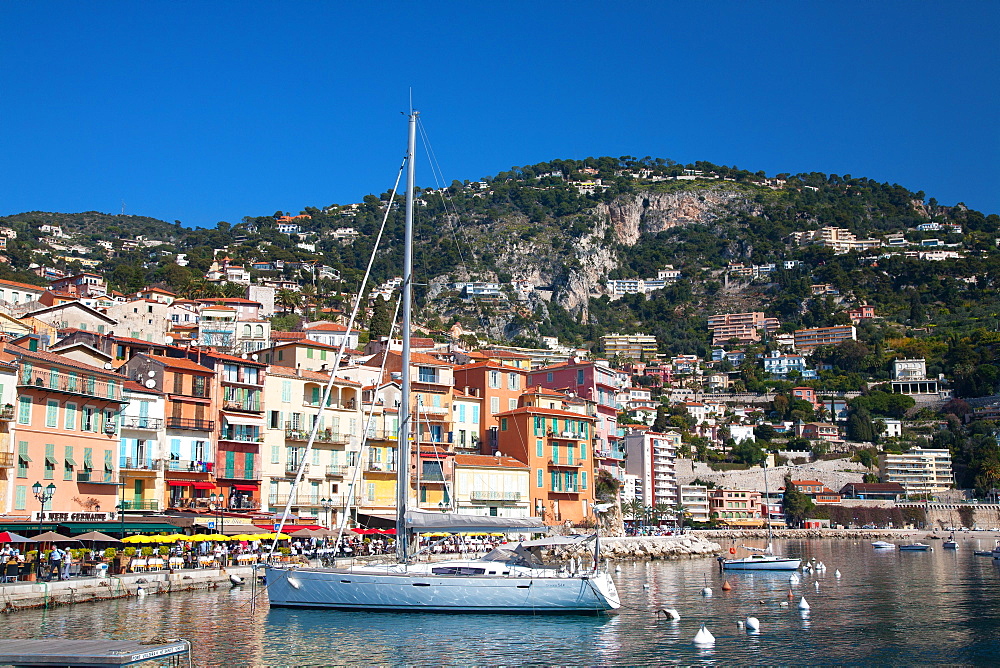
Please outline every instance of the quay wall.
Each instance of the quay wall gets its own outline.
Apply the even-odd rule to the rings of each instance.
[[[231,566],[224,569],[198,569],[173,572],[161,571],[107,576],[103,578],[89,577],[47,582],[41,581],[7,583],[0,586],[0,613],[9,614],[25,609],[44,608],[137,596],[140,586],[145,596],[175,592],[231,586],[229,575],[241,576],[249,587],[253,574],[253,568],[249,566]]]

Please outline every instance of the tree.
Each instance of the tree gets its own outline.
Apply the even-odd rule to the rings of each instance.
[[[771,424],[760,424],[754,427],[754,435],[757,440],[766,441],[771,441],[777,434],[777,433]]]
[[[814,502],[806,495],[797,489],[793,483],[790,476],[786,476],[784,480],[785,486],[782,502],[783,511],[790,524],[796,525],[801,525],[802,521],[811,514],[815,507]]]
[[[369,326],[369,331],[371,339],[376,340],[380,337],[385,337],[389,336],[392,325],[392,314],[389,308],[389,304],[381,295],[374,300],[372,317]]]
[[[300,294],[290,289],[280,289],[275,297],[275,303],[282,307],[283,311],[287,313],[294,311],[301,303],[302,299]]]

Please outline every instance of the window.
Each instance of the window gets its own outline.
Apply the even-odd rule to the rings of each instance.
[[[499,397],[491,397],[490,402],[490,406],[491,414],[496,414],[500,412],[500,403]]]
[[[271,446],[271,455],[270,464],[280,464],[280,446]]]
[[[581,461],[585,460],[587,456],[586,451],[586,444],[582,442],[579,445],[579,457]]]
[[[89,432],[93,432],[97,430],[94,407],[84,406],[81,413],[81,431]]]
[[[500,388],[500,372],[496,371],[489,371],[489,387],[495,389]]]
[[[584,383],[584,370],[580,369],[577,372],[576,377],[577,375],[576,381],[577,385],[583,385]]]
[[[479,424],[479,406],[475,404],[472,408],[472,424]]]
[[[309,360],[314,358],[314,349],[310,348],[306,348],[306,356]]]
[[[64,480],[73,480],[74,466],[76,465],[74,457],[74,446],[64,446]]]
[[[26,498],[27,486],[23,485],[19,485],[15,487],[15,495],[14,510],[26,510]]]
[[[49,376],[49,387],[56,390],[59,386],[59,371],[56,369],[51,369]]]
[[[264,338],[264,329],[263,325],[255,325],[254,336],[256,338]]]
[[[291,381],[287,380],[283,380],[281,387],[281,401],[285,403],[290,403],[292,390],[291,385]]]
[[[19,410],[18,411],[18,424],[28,425],[30,424],[32,400],[30,396],[20,396],[18,399]]]
[[[207,442],[202,440],[194,441],[194,450],[193,454],[195,460],[200,462],[206,460],[205,454]]]
[[[507,431],[508,427],[508,419],[506,418],[502,418],[501,421],[501,431]]]
[[[551,458],[554,464],[559,464],[559,450],[557,444],[553,443],[551,450],[552,455]]]
[[[552,383],[553,381],[553,373],[551,372],[547,372],[546,377],[546,382],[548,383]]]
[[[543,469],[536,469],[536,485],[539,489],[544,487],[544,474]]]
[[[173,376],[173,394],[183,394],[183,375],[179,373],[175,372]]]
[[[366,490],[366,499],[369,501],[375,501],[375,495],[376,487],[375,483],[367,483]]]
[[[544,457],[544,447],[542,439],[536,439],[536,457]]]
[[[24,441],[20,441],[18,444],[18,461],[17,478],[28,478],[28,465],[31,460],[28,454],[28,442]]]
[[[45,426],[48,428],[54,428],[58,427],[58,416],[59,400],[47,400],[46,405],[46,413]]]
[[[587,490],[587,472],[585,471],[581,471],[580,475],[581,485],[581,489],[583,490]]]
[[[463,404],[458,406],[458,421],[463,423],[466,422],[466,406]]]
[[[207,397],[207,379],[202,376],[193,376],[192,381],[192,395],[198,397]]]
[[[517,407],[517,399],[515,398],[511,398],[509,399],[508,400],[508,410],[515,410]]]
[[[509,373],[508,378],[508,389],[513,390],[519,389],[519,375],[515,373]]]
[[[243,328],[243,337],[248,338],[252,336],[252,326],[248,324],[246,324]]]

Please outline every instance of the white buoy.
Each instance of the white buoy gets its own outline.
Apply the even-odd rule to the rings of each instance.
[[[746,628],[750,631],[758,631],[760,626],[759,620],[755,617],[746,617]]]
[[[742,629],[743,627],[744,629],[744,623],[742,620],[738,620],[736,623],[738,628]]]
[[[809,610],[810,606],[804,597],[801,597],[799,602],[798,607],[801,610]]]
[[[693,639],[694,644],[703,645],[715,645],[715,638],[707,629],[703,624]]]
[[[814,584],[816,590],[818,591],[820,587],[820,585],[819,581],[815,581]]]
[[[648,584],[643,584],[643,589],[649,589],[650,587],[650,585]]]
[[[136,594],[139,597],[143,597],[146,595],[146,591],[143,587],[139,586],[137,589]]]
[[[239,586],[245,583],[242,577],[232,574],[229,577],[230,581],[233,586]]]
[[[800,578],[797,574],[793,574],[789,576],[789,583],[792,584],[799,584],[800,580]]]
[[[703,597],[711,597],[713,594],[713,590],[709,587],[704,587],[701,592]]]
[[[786,601],[782,601],[779,603],[779,607],[789,607],[789,603]]]
[[[614,571],[617,573],[623,572],[621,566],[616,564]]]
[[[817,566],[819,570],[824,571],[826,570],[826,568],[825,564],[821,561],[819,561]]]
[[[672,620],[679,620],[680,616],[677,610],[672,608],[664,608],[657,611],[657,614],[663,613],[667,619]]]
[[[840,578],[841,576],[841,572],[837,569],[834,574],[836,578]]]

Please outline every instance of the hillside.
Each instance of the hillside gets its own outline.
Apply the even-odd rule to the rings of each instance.
[[[884,377],[891,354],[927,357],[929,372],[951,374],[971,397],[995,385],[991,362],[997,358],[1000,268],[997,241],[1000,218],[957,205],[943,206],[923,193],[867,179],[818,173],[766,175],[707,163],[678,165],[666,160],[623,158],[551,161],[420,194],[416,230],[415,271],[421,320],[433,331],[458,323],[485,339],[536,346],[540,336],[556,336],[565,343],[600,351],[600,336],[611,332],[656,334],[661,353],[707,355],[712,344],[705,318],[718,313],[758,310],[781,320],[783,331],[845,323],[847,308],[864,302],[874,307],[878,318],[859,324],[861,346],[852,359],[827,360],[841,371]],[[248,216],[236,224],[221,223],[214,229],[193,229],[141,216],[33,212],[0,218],[0,223],[20,232],[7,248],[11,268],[2,277],[38,280],[23,271],[33,262],[68,270],[81,268],[74,257],[95,263],[115,288],[128,292],[158,281],[179,292],[205,294],[204,275],[220,247],[236,263],[283,261],[283,268],[250,271],[252,278],[281,277],[306,283],[317,304],[339,304],[358,287],[388,193],[353,204],[303,208],[297,235],[280,232],[274,216]],[[378,255],[373,275],[377,285],[401,273],[402,248],[391,240]],[[655,278],[669,268],[669,277],[647,294],[614,294],[614,280]],[[809,237],[823,228],[839,228],[862,242],[848,250]],[[78,247],[56,252],[39,227],[59,224]],[[387,239],[402,237],[402,197],[389,220]],[[488,283],[487,294],[468,296],[467,282]],[[313,264],[328,266],[327,278],[313,279]],[[144,246],[124,242],[142,235],[150,242]],[[174,261],[183,252],[187,267]]]

